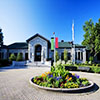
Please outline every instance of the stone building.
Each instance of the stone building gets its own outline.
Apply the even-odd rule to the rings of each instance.
[[[9,59],[9,56],[13,53],[14,53],[16,57],[18,53],[22,53],[24,61],[25,60],[29,60],[31,62],[35,62],[37,61],[43,63],[47,62],[49,60],[53,59],[53,54],[54,56],[53,52],[55,51],[51,51],[50,47],[51,45],[50,41],[44,37],[39,34],[35,34],[35,35],[26,40],[26,42],[19,42],[11,44],[7,46],[2,44],[0,48],[0,59]],[[64,42],[64,40],[58,43],[58,45],[59,47],[56,49],[58,52],[61,60],[62,59],[63,61],[63,55],[64,49],[67,49],[68,53],[68,60],[72,60],[73,62],[75,59],[75,62],[80,63],[85,63],[86,59],[86,47],[81,45],[75,44],[75,47],[74,47],[72,42]],[[0,31],[1,33],[2,31],[2,30]]]

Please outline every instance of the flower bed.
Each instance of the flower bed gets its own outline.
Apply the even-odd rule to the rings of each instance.
[[[32,82],[36,84],[37,85],[44,87],[55,88],[64,88],[68,89],[73,88],[80,88],[85,87],[91,85],[91,83],[87,80],[89,79],[84,78],[80,78],[80,76],[74,73],[70,73],[69,71],[66,71],[64,66],[60,64],[58,65],[57,65],[54,67],[52,66],[50,71],[48,72],[46,72],[39,76],[34,76],[36,77],[32,78]]]

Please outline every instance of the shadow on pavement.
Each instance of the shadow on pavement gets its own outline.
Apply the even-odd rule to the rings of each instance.
[[[3,71],[14,69],[26,69],[30,66],[25,65],[23,66],[10,66],[4,67],[0,67],[0,72]]]

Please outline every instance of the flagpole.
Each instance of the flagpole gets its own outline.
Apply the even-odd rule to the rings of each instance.
[[[55,32],[53,32],[54,38],[54,67],[55,65]]]
[[[75,63],[75,50],[74,37],[74,19],[72,22],[72,38],[74,51],[74,65]]]

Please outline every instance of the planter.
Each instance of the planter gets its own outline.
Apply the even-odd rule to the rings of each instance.
[[[55,91],[59,92],[57,91],[62,92],[75,92],[87,90],[93,87],[94,85],[95,84],[91,81],[89,81],[90,83],[90,85],[88,86],[77,88],[68,88],[70,89],[66,88],[52,88],[40,86],[32,82],[34,81],[32,81],[33,79],[32,77],[29,81],[32,86],[33,84],[33,86],[41,89],[53,91]]]
[[[12,66],[24,66],[26,63],[26,61],[13,61],[12,64]]]
[[[76,71],[77,69],[77,67],[73,66],[65,66],[65,69],[71,71]]]
[[[91,68],[89,67],[78,67],[77,69],[80,71],[87,71],[87,72],[91,70]]]

